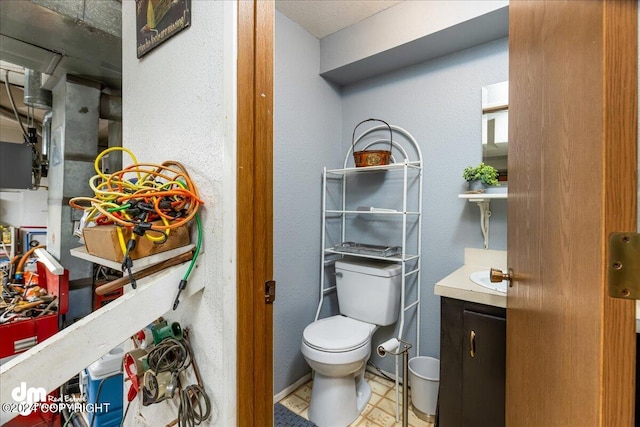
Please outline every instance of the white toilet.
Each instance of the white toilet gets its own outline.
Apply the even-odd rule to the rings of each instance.
[[[399,264],[346,258],[335,263],[337,296],[341,314],[318,320],[307,326],[303,332],[302,353],[308,363],[315,372],[311,400],[308,413],[309,419],[320,427],[345,427],[354,421],[364,408],[371,396],[371,389],[364,378],[364,371],[371,352],[371,338],[378,327],[395,323],[399,315],[401,290],[401,268]]]

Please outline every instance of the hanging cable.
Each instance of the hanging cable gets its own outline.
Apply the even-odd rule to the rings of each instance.
[[[173,338],[166,338],[157,344],[147,357],[147,362],[150,369],[157,373],[164,372],[179,372],[191,365],[191,356],[189,350],[183,342]]]
[[[179,427],[192,427],[200,424],[210,416],[211,412],[211,403],[209,397],[201,386],[195,384],[185,387],[180,394],[180,401],[178,413]]]
[[[146,356],[146,370],[144,370],[144,379],[141,387],[142,395],[142,404],[146,406],[177,398],[179,402],[177,419],[166,425],[173,425],[177,424],[181,427],[191,427],[199,425],[210,418],[213,409],[211,399],[207,394],[189,341],[189,329],[180,329],[182,333],[174,337],[168,336],[153,346]],[[189,367],[196,380],[196,384],[186,385],[182,383],[188,376]],[[123,418],[126,418],[127,409]]]
[[[203,238],[203,232],[201,220],[199,214],[196,214],[197,234],[197,241],[195,250],[194,255],[186,272],[183,278],[180,282],[178,290],[173,306],[173,310],[176,310],[180,302],[179,298],[182,291],[186,288],[188,280],[200,252],[202,244]]]

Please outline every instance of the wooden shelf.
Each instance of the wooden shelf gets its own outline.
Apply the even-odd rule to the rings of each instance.
[[[133,260],[132,272],[139,271],[192,250],[196,246],[193,244],[181,247],[149,256]],[[70,254],[75,257],[79,258],[120,271],[122,268],[122,263],[106,259],[89,254],[84,246],[76,248],[70,250]]]

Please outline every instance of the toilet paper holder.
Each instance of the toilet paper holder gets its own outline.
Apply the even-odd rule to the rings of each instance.
[[[387,353],[396,356],[402,355],[402,379],[403,377],[402,386],[402,427],[408,427],[408,355],[409,351],[413,346],[409,343],[400,339],[392,338],[380,344],[377,348],[377,354],[381,357],[385,357]],[[397,405],[396,407],[396,415],[397,413]]]

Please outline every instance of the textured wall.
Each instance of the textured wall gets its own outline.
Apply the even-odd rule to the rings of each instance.
[[[205,203],[202,213],[204,229],[204,252],[189,282],[206,281],[205,290],[189,299],[183,298],[177,311],[167,313],[166,317],[191,330],[191,341],[207,392],[212,400],[214,411],[209,425],[235,426],[236,333],[235,288],[235,57],[235,4],[231,2],[192,1],[192,25],[156,48],[141,59],[136,59],[136,42],[135,1],[123,2],[123,145],[133,150],[140,162],[162,162],[169,159],[178,161],[186,166]],[[177,409],[175,404],[163,403],[144,408],[132,407],[126,423],[152,426],[165,425],[176,417]],[[130,161],[125,154],[123,162],[126,166]]]
[[[341,124],[341,101],[338,91],[319,76],[319,41],[280,12],[276,12],[275,48],[274,167],[274,276],[279,284],[274,309],[274,391],[277,393],[310,371],[300,351],[303,329],[314,320],[318,302],[319,286],[321,195],[321,177],[323,165],[337,165],[343,156],[340,140]]]

